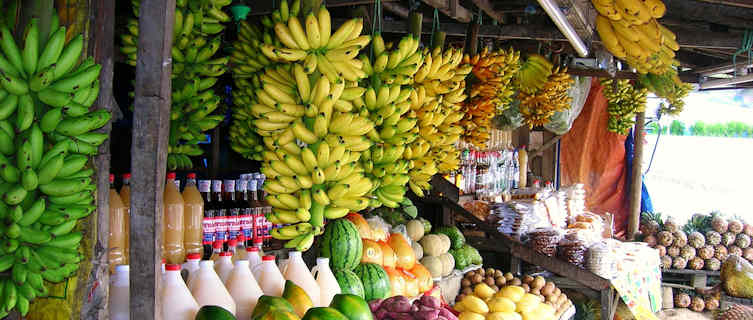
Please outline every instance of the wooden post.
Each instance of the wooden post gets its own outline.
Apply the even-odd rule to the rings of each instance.
[[[88,280],[80,285],[83,289],[79,296],[82,301],[80,313],[80,319],[103,319],[108,315],[109,283],[108,255],[109,219],[109,183],[110,161],[110,140],[100,145],[97,154],[94,159],[94,166],[96,170],[97,192],[96,200],[97,204],[97,213],[95,217],[91,217],[91,227],[86,229],[90,234],[92,240],[91,247],[85,249],[92,251],[91,261],[92,267],[89,275],[78,275],[80,279],[84,279],[88,276]],[[89,56],[93,56],[96,62],[103,66],[99,76],[100,86],[100,94],[92,109],[104,109],[112,112],[117,107],[114,103],[112,92],[113,69],[114,63],[114,32],[115,0],[93,0],[91,4],[90,11],[94,20],[90,27],[91,37],[88,48]],[[109,121],[105,126],[96,131],[110,135],[112,126]]]
[[[645,123],[645,112],[641,112],[636,115],[636,121],[634,129],[634,153],[632,166],[632,170],[630,178],[630,191],[629,195],[630,203],[630,214],[628,220],[628,232],[626,238],[630,240],[634,239],[639,229],[641,211],[642,177],[643,172],[642,168],[643,150],[643,135]]]
[[[467,47],[466,52],[471,56],[475,56],[478,52],[478,44],[479,40],[478,37],[478,33],[480,28],[480,24],[471,21],[468,26],[467,39],[467,43],[466,41]]]
[[[161,235],[163,210],[163,198],[170,119],[172,58],[171,54],[175,8],[175,0],[142,0],[140,5],[139,22],[138,59],[136,67],[133,136],[131,155],[132,179],[130,245],[130,265],[131,269],[130,288],[130,319],[161,319],[161,312],[157,294],[160,288]]]

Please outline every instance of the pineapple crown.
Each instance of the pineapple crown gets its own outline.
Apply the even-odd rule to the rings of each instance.
[[[711,230],[711,222],[713,218],[712,215],[695,214],[681,229],[688,234],[695,232],[699,232],[705,234],[707,230]]]
[[[641,219],[643,223],[647,223],[653,221],[658,223],[661,229],[662,227],[663,229],[663,222],[662,217],[660,212],[642,212],[641,215]]]

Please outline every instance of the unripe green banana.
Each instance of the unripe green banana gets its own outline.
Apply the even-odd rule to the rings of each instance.
[[[66,29],[63,25],[56,30],[52,34],[40,56],[38,61],[37,70],[44,69],[58,61],[59,57],[60,57],[65,44],[65,39]]]

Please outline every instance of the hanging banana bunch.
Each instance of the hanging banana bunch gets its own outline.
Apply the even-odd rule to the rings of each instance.
[[[409,172],[410,177],[409,186],[416,195],[423,196],[425,190],[430,188],[429,182],[432,176],[439,172],[448,172],[457,168],[459,161],[459,152],[454,146],[465,129],[457,123],[463,118],[462,103],[467,97],[465,93],[465,78],[471,71],[473,66],[468,64],[461,65],[463,58],[462,49],[448,49],[443,52],[439,46],[433,50],[423,49],[424,60],[414,76],[415,89],[411,94],[411,110],[416,113],[418,120],[419,137],[409,145],[404,153],[405,158],[413,161],[413,167]]]
[[[482,52],[473,57],[465,56],[463,62],[473,65],[472,73],[476,81],[470,89],[470,98],[464,102],[463,109],[464,117],[459,124],[465,129],[463,140],[472,143],[480,149],[485,149],[488,141],[491,128],[491,120],[494,116],[507,109],[511,104],[515,89],[512,83],[513,78],[520,68],[519,61],[520,52],[511,48],[507,51],[501,50],[490,53],[486,47]]]
[[[637,88],[630,81],[625,79],[621,80],[604,79],[600,82],[604,87],[603,95],[607,98],[608,104],[607,110],[609,114],[608,123],[608,131],[623,135],[627,135],[630,129],[634,125],[635,114],[639,112],[645,112],[646,98],[648,90],[645,88]]]
[[[223,115],[213,113],[220,105],[222,98],[213,91],[218,78],[226,72],[229,57],[217,54],[221,45],[221,38],[219,34],[226,27],[222,24],[230,21],[230,17],[222,11],[223,7],[231,4],[231,0],[196,1],[178,0],[176,6],[172,55],[173,62],[171,120],[167,161],[169,170],[193,167],[190,156],[200,156],[203,152],[197,144],[205,139],[205,132],[214,128],[224,119]],[[127,57],[128,63],[135,67],[137,59],[137,45],[139,29],[137,18],[131,18],[127,25],[128,33],[121,36],[122,45],[120,49]],[[138,17],[139,1],[132,1],[135,16]]]
[[[298,5],[282,1],[281,8],[273,13],[272,18],[262,17],[262,23],[273,22],[274,37],[258,46],[270,63],[253,73],[237,74],[236,81],[242,94],[236,94],[235,127],[252,131],[260,137],[262,165],[261,172],[267,176],[264,187],[269,193],[267,200],[274,209],[268,218],[272,223],[287,225],[271,231],[272,236],[286,241],[286,247],[304,251],[311,247],[315,235],[321,234],[324,220],[341,218],[351,211],[358,211],[367,208],[370,202],[367,196],[374,189],[371,180],[364,175],[360,160],[361,153],[369,149],[373,143],[366,134],[374,129],[374,124],[367,114],[361,115],[353,102],[361,97],[366,90],[358,86],[358,81],[367,76],[362,69],[363,62],[357,58],[359,51],[370,42],[370,36],[360,36],[363,20],[351,19],[333,33],[328,10],[323,7],[307,15],[304,27],[294,13]],[[243,64],[241,60],[233,63]]]
[[[530,128],[543,125],[549,122],[552,115],[556,112],[565,110],[569,108],[572,98],[568,96],[568,91],[574,81],[567,73],[567,68],[554,67],[547,59],[539,55],[531,55],[523,64],[520,71],[516,75],[516,85],[519,89],[518,96],[520,103],[519,109],[524,121]]]
[[[376,33],[372,42],[372,48],[375,59],[372,65],[368,57],[361,55],[360,60],[363,64],[363,68],[369,78],[364,79],[365,92],[359,92],[351,102],[347,96],[339,102],[348,110],[354,110],[374,123],[374,129],[369,131],[366,136],[375,144],[361,155],[361,163],[374,188],[370,206],[377,207],[384,205],[395,209],[403,200],[409,178],[407,173],[413,163],[404,155],[413,153],[407,146],[418,137],[416,112],[412,111],[410,97],[414,90],[412,86],[413,77],[423,59],[422,51],[418,51],[419,40],[410,36],[401,39],[394,50],[387,51],[382,36]]]
[[[650,91],[662,98],[667,100],[668,104],[662,104],[660,112],[665,114],[674,115],[679,115],[682,111],[685,105],[684,98],[693,90],[693,86],[688,83],[683,83],[680,79],[676,68],[672,68],[663,74],[655,74],[651,73],[643,75],[639,78],[639,82]]]
[[[4,222],[0,232],[2,248],[0,255],[0,287],[2,291],[0,317],[4,317],[15,308],[23,317],[28,313],[30,302],[37,297],[44,297],[49,294],[45,282],[60,283],[76,272],[82,259],[78,251],[83,233],[74,230],[78,221],[92,213],[96,207],[93,203],[96,185],[91,178],[95,171],[89,164],[90,156],[95,155],[99,147],[109,136],[103,133],[92,132],[110,122],[111,114],[105,110],[88,111],[99,95],[99,75],[101,68],[91,57],[79,62],[84,44],[83,36],[76,35],[66,43],[66,27],[60,26],[57,16],[53,11],[49,36],[43,48],[40,43],[39,19],[32,19],[26,27],[22,46],[16,43],[7,27],[0,26],[0,212]]]

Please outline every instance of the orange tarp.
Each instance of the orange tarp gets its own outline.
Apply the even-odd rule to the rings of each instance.
[[[599,81],[594,80],[587,99],[580,116],[575,120],[571,129],[561,140],[561,177],[562,185],[570,185],[576,183],[583,183],[587,192],[586,208],[592,212],[601,214],[608,212],[614,214],[614,223],[615,235],[620,236],[626,228],[629,206],[627,198],[626,182],[628,178],[626,171],[625,150],[624,145],[626,137],[607,131],[607,101],[602,92],[603,88]]]

